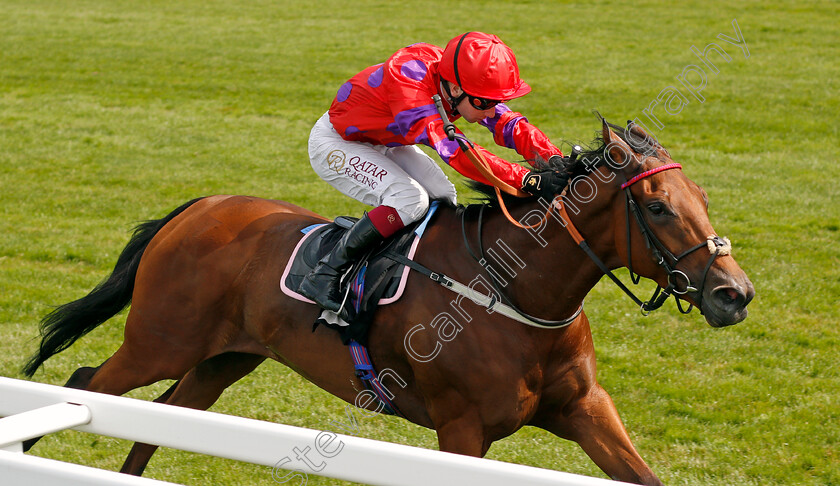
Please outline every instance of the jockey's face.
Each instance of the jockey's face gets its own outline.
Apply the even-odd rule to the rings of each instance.
[[[456,108],[466,121],[473,123],[478,122],[485,118],[492,117],[495,115],[495,106],[493,106],[483,110],[478,109],[471,104],[469,97],[464,97]],[[463,94],[463,90],[458,86],[453,84],[450,89],[453,96],[456,98]]]

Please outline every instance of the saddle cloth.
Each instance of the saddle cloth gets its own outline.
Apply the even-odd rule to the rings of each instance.
[[[377,307],[397,301],[403,294],[410,269],[385,256],[384,253],[396,253],[413,259],[421,237],[438,206],[438,201],[433,201],[425,218],[418,222],[408,225],[356,263],[351,271],[343,280],[343,292],[349,291],[342,316],[330,311],[323,311],[313,326],[321,324],[337,330],[346,345],[352,340],[367,345],[367,332]],[[304,235],[295,248],[281,278],[280,286],[284,294],[297,300],[314,304],[311,300],[298,293],[298,289],[305,276],[315,267],[320,259],[330,251],[357,219],[348,217],[339,217],[332,223],[312,225],[301,230]]]

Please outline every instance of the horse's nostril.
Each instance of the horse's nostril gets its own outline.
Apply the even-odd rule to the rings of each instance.
[[[733,289],[727,289],[723,292],[729,297],[730,301],[734,301],[738,298],[739,294]]]
[[[744,306],[746,302],[746,298],[743,293],[740,292],[736,289],[731,287],[717,288],[713,293],[713,297],[723,308],[739,308]]]

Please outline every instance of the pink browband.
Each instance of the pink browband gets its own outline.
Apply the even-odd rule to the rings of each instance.
[[[681,164],[677,163],[670,163],[652,169],[639,174],[634,177],[620,186],[622,190],[632,185],[642,179],[657,173],[660,172],[671,169],[680,169],[682,168]]]

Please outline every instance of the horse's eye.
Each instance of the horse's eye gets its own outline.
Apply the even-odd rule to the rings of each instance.
[[[647,208],[650,213],[655,216],[662,215],[665,211],[665,205],[660,202],[655,202],[647,205]]]

